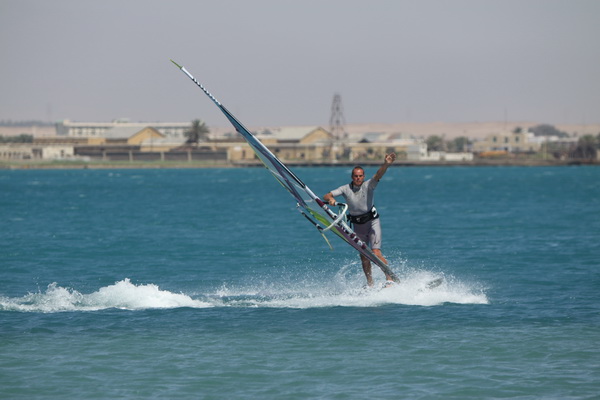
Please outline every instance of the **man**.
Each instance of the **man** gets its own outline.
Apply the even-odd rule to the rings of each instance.
[[[396,160],[396,153],[390,153],[385,156],[385,160],[372,179],[365,181],[364,170],[361,166],[356,166],[352,171],[351,177],[352,181],[348,184],[342,186],[328,193],[324,196],[324,200],[334,207],[336,203],[335,197],[342,195],[348,205],[348,209],[350,214],[350,220],[359,239],[369,244],[373,252],[377,256],[387,264],[387,260],[383,256],[381,250],[381,228],[379,220],[379,216],[374,206],[374,191],[380,180],[386,172],[389,166]],[[373,286],[371,263],[369,259],[361,254],[361,263],[369,286]],[[393,283],[392,277],[386,274],[386,278],[389,284]]]

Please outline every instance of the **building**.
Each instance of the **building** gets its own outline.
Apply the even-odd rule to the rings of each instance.
[[[333,143],[334,139],[332,134],[321,127],[315,126],[299,126],[293,127],[266,129],[256,133],[257,138],[266,146],[279,158],[284,161],[306,162],[317,161],[330,160],[334,147]],[[216,149],[226,149],[228,154],[228,159],[233,162],[253,162],[258,160],[250,147],[241,136],[237,135],[230,139],[214,140],[206,143],[202,143],[203,146],[210,146]]]
[[[130,122],[126,119],[119,119],[112,122],[74,122],[67,119],[56,124],[56,134],[60,137],[83,138],[100,138],[113,136],[116,134],[111,132],[127,130],[132,131],[140,131],[145,128],[150,127],[157,131],[166,138],[184,140],[184,132],[190,128],[191,123],[175,122]]]
[[[135,160],[166,159],[164,152],[180,147],[185,141],[184,132],[190,128],[190,123],[132,123],[122,119],[108,123],[76,122],[65,120],[56,125],[57,136],[40,138],[35,141],[38,145],[53,145],[71,143],[74,147],[75,156],[106,160]],[[181,157],[191,159],[189,155]]]
[[[407,160],[411,161],[436,162],[442,161],[449,162],[459,162],[472,161],[474,158],[473,153],[467,152],[451,153],[443,151],[428,151],[427,144],[423,142],[408,146]]]
[[[0,146],[0,160],[12,161],[33,160],[67,160],[75,158],[73,145],[46,145],[24,144],[4,144]]]
[[[536,136],[531,132],[504,132],[502,133],[496,133],[487,135],[484,140],[474,142],[472,150],[476,153],[514,153],[536,153],[544,150],[550,143],[563,146],[568,146],[577,142],[577,137],[541,136]]]
[[[359,137],[360,141],[341,140],[334,137],[330,132],[319,126],[300,126],[296,127],[275,128],[259,130],[256,134],[257,138],[284,162],[310,163],[361,162],[380,162],[386,154],[393,152],[397,153],[400,159],[405,159],[409,146],[419,142],[420,140],[409,135],[396,133],[394,134],[371,132]],[[232,137],[227,143],[216,140],[202,145],[211,145],[218,149],[225,145],[228,149],[229,159],[234,162],[250,162],[257,161],[253,152],[238,134]]]
[[[34,138],[34,146],[72,146],[74,157],[105,161],[120,160],[138,161],[147,160],[217,160],[224,163],[243,165],[261,164],[250,147],[238,133],[230,129],[219,133],[212,132],[206,140],[194,145],[187,144],[184,133],[192,126],[188,123],[134,123],[121,119],[109,123],[75,122],[66,119],[56,125],[57,136]],[[254,133],[265,146],[284,162],[301,164],[338,163],[356,163],[365,164],[381,162],[386,154],[395,152],[400,160],[432,162],[437,161],[470,161],[474,156],[470,153],[429,152],[423,138],[404,132],[367,132],[363,134],[355,133],[349,137],[337,138],[320,126],[293,126],[288,127],[253,129]],[[17,156],[13,148],[12,157],[40,158],[39,152],[34,155],[33,151]],[[490,139],[493,147],[502,139]],[[53,159],[58,155],[45,152]],[[69,152],[65,150],[64,155],[68,157]]]
[[[495,151],[516,152],[537,152],[540,147],[539,143],[532,143],[527,139],[529,138],[528,133],[502,132],[500,133],[495,133],[487,135],[483,140],[474,142],[473,145],[473,151],[477,153]]]
[[[157,141],[168,138],[155,128],[150,126],[146,126],[140,129],[138,126],[117,126],[105,132],[102,138],[98,138],[96,142],[97,144],[118,145],[130,145],[139,146],[146,142]],[[177,141],[177,144],[181,144],[181,141]]]
[[[484,139],[473,143],[473,151],[477,153],[487,152],[502,151],[510,153],[531,152],[538,152],[541,147],[541,141],[535,140],[534,134],[530,132],[502,132],[500,133],[494,133],[487,135]]]
[[[369,161],[376,162],[382,160],[386,154],[393,152],[397,154],[399,160],[409,159],[409,154],[422,144],[422,139],[418,138],[411,134],[404,133],[368,132],[359,137],[355,136],[354,141],[345,144],[349,162],[350,161],[365,162]]]

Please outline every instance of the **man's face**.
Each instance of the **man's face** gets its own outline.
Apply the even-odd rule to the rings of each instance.
[[[352,172],[352,176],[351,174],[353,185],[356,186],[360,186],[363,184],[364,180],[364,170],[363,170],[359,168],[355,168]]]

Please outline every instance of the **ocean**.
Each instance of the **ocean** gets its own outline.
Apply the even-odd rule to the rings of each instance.
[[[367,290],[358,257],[350,246],[330,234],[333,251],[296,209],[295,201],[263,168],[227,169],[0,170],[0,399],[567,399],[598,399],[600,382],[600,167],[391,167],[377,188],[376,201],[383,227],[383,252],[402,282],[393,288]],[[350,167],[303,168],[293,171],[320,196],[349,180]],[[434,289],[425,289],[426,282],[441,275],[445,283]],[[384,282],[384,275],[374,267],[377,287]],[[366,175],[375,174],[375,168],[366,168]]]

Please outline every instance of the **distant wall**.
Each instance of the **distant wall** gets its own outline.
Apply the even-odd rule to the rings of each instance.
[[[114,149],[89,148],[81,147],[75,149],[75,155],[81,157],[88,157],[92,160],[115,161],[207,161],[227,161],[227,151],[196,150],[184,151],[150,152],[136,150]]]

